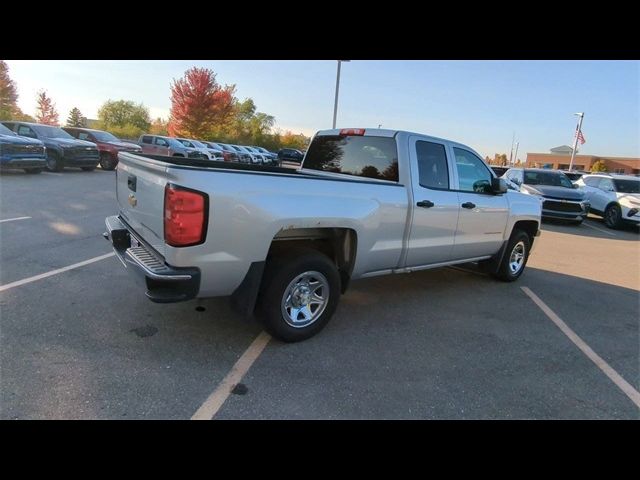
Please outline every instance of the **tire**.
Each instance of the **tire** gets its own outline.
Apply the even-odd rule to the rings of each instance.
[[[86,171],[94,171],[96,168],[96,166],[92,166],[90,167],[81,167],[81,170]]]
[[[100,154],[100,159],[99,163],[100,167],[104,170],[111,171],[115,169],[118,163],[117,156],[115,159],[113,155],[106,152]]]
[[[59,155],[54,151],[49,151],[47,154],[46,163],[46,167],[49,171],[56,172],[61,172],[64,168],[64,164]]]
[[[621,227],[622,221],[622,213],[620,207],[616,204],[611,204],[605,209],[604,216],[604,222],[607,227],[611,229],[617,229]]]
[[[325,255],[314,250],[298,248],[289,250],[286,255],[270,257],[267,263],[258,300],[257,310],[266,330],[273,336],[285,342],[298,342],[316,335],[328,323],[336,308],[340,297],[340,276],[334,263]],[[313,304],[313,293],[325,301]],[[308,303],[304,306],[305,298]]]
[[[32,168],[30,169],[25,169],[25,172],[28,174],[39,174],[44,170],[41,168]]]
[[[512,282],[518,279],[524,270],[528,259],[531,243],[528,233],[521,230],[514,230],[509,240],[503,257],[497,272],[493,274],[497,279],[507,282]],[[518,265],[517,270],[514,268]]]

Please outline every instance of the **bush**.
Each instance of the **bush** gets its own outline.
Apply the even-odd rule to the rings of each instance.
[[[597,160],[591,167],[591,172],[608,172],[605,162],[602,160]]]

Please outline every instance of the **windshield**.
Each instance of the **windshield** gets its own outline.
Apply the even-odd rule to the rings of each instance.
[[[60,128],[58,127],[43,125],[32,126],[34,130],[35,130],[43,136],[47,138],[58,138],[69,139],[73,139],[75,138]]]
[[[179,142],[184,146],[189,147],[193,147],[192,143],[190,141],[182,139],[178,139]]]
[[[4,135],[17,136],[17,134],[12,131],[2,124],[0,124],[0,135]]]
[[[635,194],[640,193],[640,180],[636,181],[637,180],[630,180],[614,179],[615,188],[617,192],[624,193]]]
[[[108,132],[96,131],[92,132],[91,132],[96,139],[97,140],[103,142],[119,142],[120,140],[112,134]]]
[[[525,171],[524,179],[524,183],[530,185],[538,185],[557,186],[569,188],[573,188],[573,185],[567,176],[560,172]]]
[[[197,148],[208,148],[207,146],[200,142],[193,140],[189,141]]]

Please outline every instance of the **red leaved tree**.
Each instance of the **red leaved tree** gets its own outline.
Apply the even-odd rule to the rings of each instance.
[[[211,69],[193,67],[185,72],[184,78],[174,81],[171,87],[171,108],[168,129],[169,134],[173,136],[181,136],[198,139],[203,138],[217,126],[226,123],[233,112],[233,104],[235,89],[234,85],[224,87],[217,83],[215,74]]]
[[[36,120],[39,123],[49,125],[59,125],[59,120],[58,113],[51,98],[47,96],[46,91],[40,91],[37,97]]]

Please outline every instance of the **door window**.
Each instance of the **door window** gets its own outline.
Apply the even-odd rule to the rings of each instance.
[[[167,147],[169,146],[168,142],[165,139],[157,137],[155,139],[155,144],[159,146]]]
[[[444,145],[426,141],[416,141],[416,148],[419,178],[419,184],[423,187],[433,189],[449,189],[449,177],[447,161]]]
[[[456,166],[459,179],[459,190],[467,192],[480,193],[491,193],[491,179],[493,178],[489,170],[481,159],[469,151],[454,147],[454,151],[456,162]]]
[[[29,127],[24,125],[19,125],[17,131],[18,135],[19,135],[32,138],[37,138],[37,136],[33,130]]]

